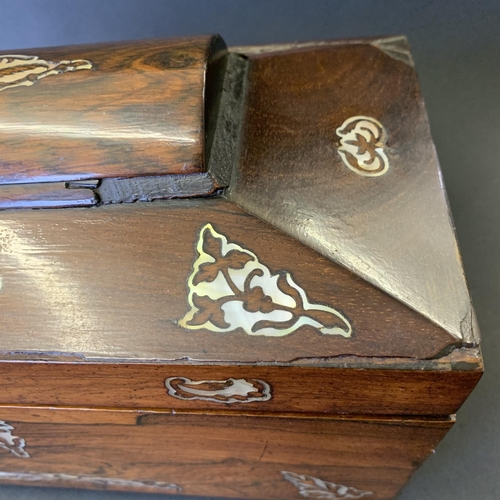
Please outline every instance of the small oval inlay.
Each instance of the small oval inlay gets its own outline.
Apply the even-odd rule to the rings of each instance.
[[[167,378],[165,382],[169,395],[182,400],[195,400],[208,401],[225,404],[257,402],[271,400],[271,388],[269,384],[261,380],[255,379],[238,379],[230,378],[226,380],[210,380],[194,381],[186,377],[181,377],[180,376]]]

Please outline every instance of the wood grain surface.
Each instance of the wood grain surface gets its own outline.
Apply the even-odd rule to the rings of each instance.
[[[92,68],[53,74],[36,81],[32,85],[3,88],[0,97],[0,184],[19,183],[167,174],[171,173],[184,174],[205,171],[205,134],[211,135],[205,130],[205,91],[211,95],[210,110],[215,113],[221,85],[225,45],[219,37],[202,37],[115,43],[36,49],[7,52],[24,56],[37,56],[40,60],[52,62],[85,60],[91,62]],[[8,70],[0,70],[0,77]]]
[[[329,419],[311,415],[303,418],[251,416],[171,414],[30,408],[1,407],[0,418],[13,427],[13,433],[25,440],[25,450],[31,458],[20,458],[0,449],[0,482],[10,484],[25,484],[212,496],[279,499],[301,498],[300,490],[283,476],[282,471],[308,476],[370,493],[366,498],[372,500],[390,500],[453,424],[453,419],[402,419],[392,418],[370,419],[347,418]]]
[[[53,211],[12,211],[3,213],[0,222],[0,275],[3,284],[0,294],[2,353],[52,353],[70,356],[74,359],[161,361],[177,360],[263,363],[286,362],[344,355],[384,357],[432,358],[457,345],[456,339],[418,314],[356,276],[227,201],[221,198],[105,206],[94,209],[68,209]],[[339,310],[352,326],[352,336],[327,335],[308,325],[282,337],[249,335],[240,329],[221,333],[205,329],[187,330],[178,323],[188,311],[188,280],[198,253],[196,249],[201,229],[208,223],[232,242],[253,252],[272,273],[287,271],[313,304],[323,304]]]
[[[411,307],[455,336],[471,345],[478,342],[478,333],[439,171],[439,167],[415,71],[411,65],[411,56],[404,43],[395,43],[393,38],[255,48],[249,48],[249,79],[240,158],[229,197],[241,206],[354,272]],[[385,130],[385,139],[376,147],[386,155],[389,166],[386,173],[377,177],[364,177],[346,167],[339,150],[341,143],[338,131],[348,119],[359,116],[377,120]],[[358,143],[358,155],[378,154],[371,142]]]

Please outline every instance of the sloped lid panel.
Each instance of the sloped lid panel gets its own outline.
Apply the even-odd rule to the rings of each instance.
[[[432,358],[456,343],[456,339],[415,312],[336,264],[224,199],[218,198],[104,206],[97,209],[29,210],[4,211],[0,218],[0,309],[2,313],[0,354],[29,353],[58,353],[73,360],[200,361],[242,363],[284,363],[349,355],[361,357]]]
[[[230,193],[230,199],[365,279],[412,308],[446,330],[455,338],[472,341],[471,310],[470,301],[426,115],[411,59],[401,60],[366,42],[299,47],[295,50],[250,55],[249,88],[240,162]]]

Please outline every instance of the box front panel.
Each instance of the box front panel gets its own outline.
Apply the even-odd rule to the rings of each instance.
[[[365,498],[369,500],[387,500],[392,498],[452,425],[452,420],[429,420],[351,418],[335,419],[312,416],[300,418],[283,415],[278,417],[213,414],[176,414],[74,409],[55,409],[3,407],[0,412],[0,482],[8,484],[25,484],[210,496],[277,499],[312,498]]]

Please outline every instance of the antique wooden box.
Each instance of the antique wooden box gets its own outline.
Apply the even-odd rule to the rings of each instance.
[[[0,482],[192,495],[261,499],[309,498],[386,500],[392,498],[455,422],[453,416],[482,375],[479,336],[413,62],[404,37],[226,49],[221,37],[204,37],[12,51],[0,55],[0,376]]]

